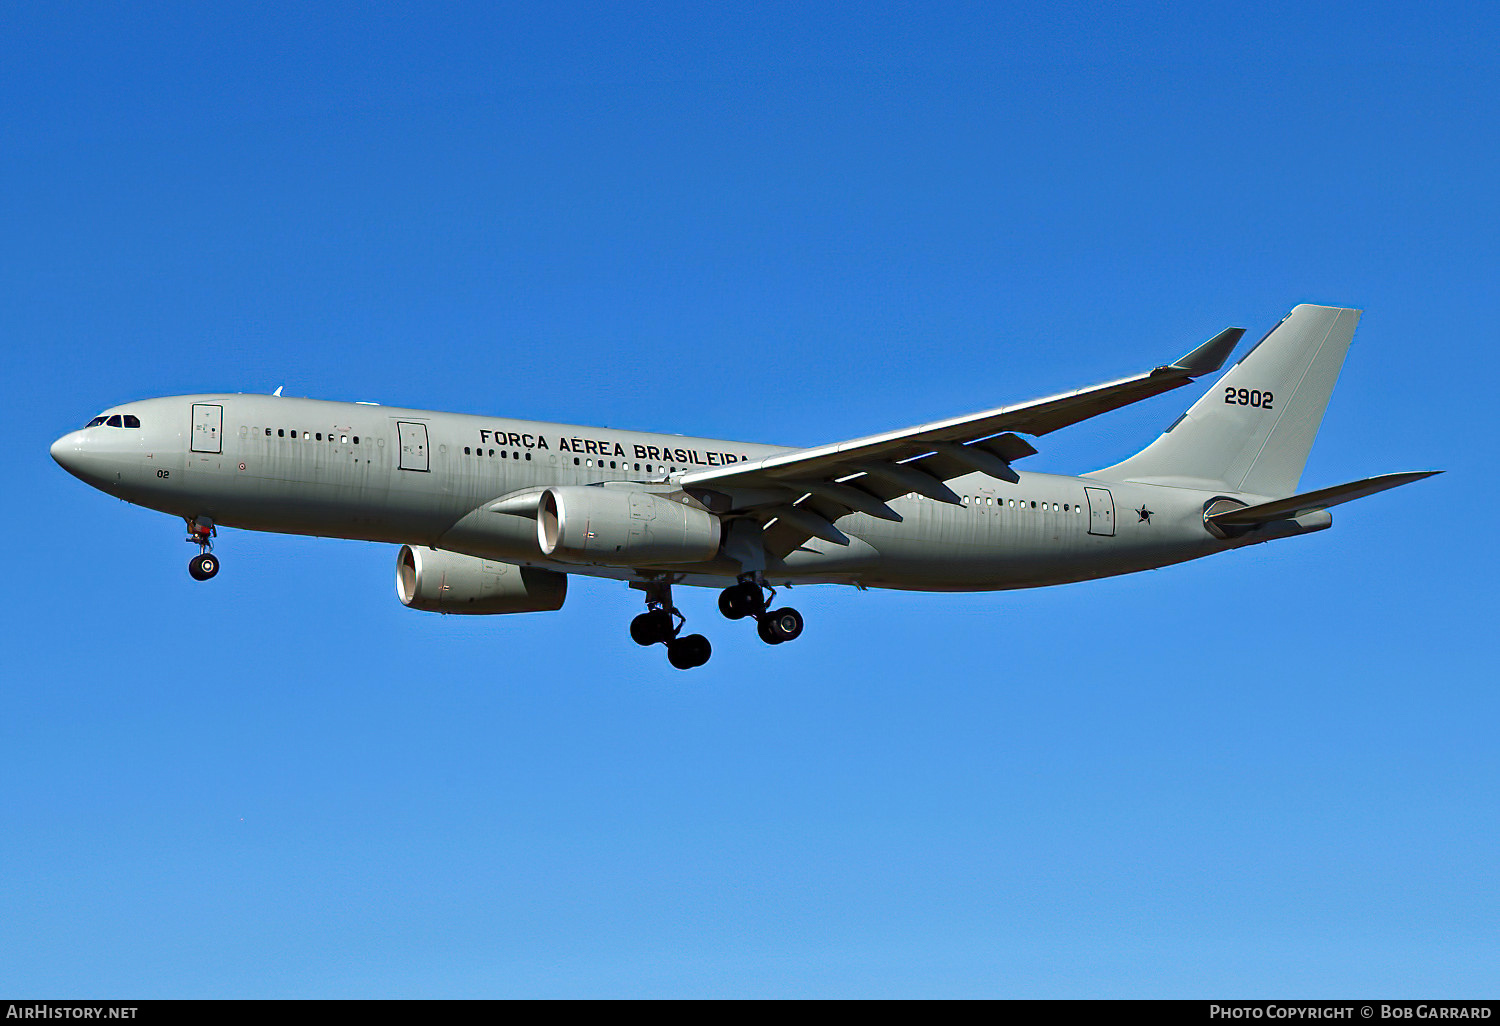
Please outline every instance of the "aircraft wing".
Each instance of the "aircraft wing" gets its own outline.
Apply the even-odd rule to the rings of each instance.
[[[1139,375],[1051,397],[857,439],[686,474],[679,481],[688,491],[704,493],[712,510],[752,516],[768,526],[763,538],[770,553],[782,557],[813,536],[840,545],[849,541],[833,524],[852,511],[890,520],[901,520],[886,501],[912,492],[955,505],[961,500],[944,482],[977,471],[1004,480],[1019,480],[1009,463],[1037,452],[1014,432],[1038,436],[1179,387],[1219,369],[1242,336],[1244,328],[1229,328],[1174,362]]]

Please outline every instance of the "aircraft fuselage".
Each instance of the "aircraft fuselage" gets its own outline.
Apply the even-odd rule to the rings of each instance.
[[[682,502],[701,501],[673,483],[682,472],[743,462],[794,450],[769,445],[337,402],[238,394],[208,394],[137,401],[104,412],[104,422],[61,437],[51,451],[62,465],[89,484],[133,503],[185,518],[244,529],[428,546],[523,565],[631,580],[671,571],[682,583],[724,586],[741,568],[723,555],[707,563],[650,568],[555,562],[542,554],[535,519],[485,510],[493,500],[522,490],[565,485],[644,484]],[[1167,565],[1265,539],[1219,538],[1204,525],[1204,508],[1224,494],[1186,488],[1020,472],[1014,482],[976,473],[947,482],[964,504],[953,505],[912,494],[891,501],[900,523],[855,512],[837,521],[848,546],[815,538],[766,568],[767,580],[937,591],[995,590],[1065,583]],[[1297,533],[1329,526],[1329,515],[1304,517]],[[108,417],[130,415],[139,428],[109,426]]]

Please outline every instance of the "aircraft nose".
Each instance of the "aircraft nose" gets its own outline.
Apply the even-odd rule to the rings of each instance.
[[[65,469],[71,472],[76,472],[81,440],[81,432],[75,431],[62,436],[52,444],[49,451],[53,459]]]

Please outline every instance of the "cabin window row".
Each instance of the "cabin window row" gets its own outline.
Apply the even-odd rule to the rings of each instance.
[[[497,457],[497,450],[466,446],[463,450],[464,455],[485,456],[492,458]],[[499,450],[498,457],[502,459],[521,460],[523,456],[519,451]],[[529,462],[532,458],[532,453],[526,452],[523,458]]]
[[[1044,511],[1049,509],[1049,502],[1035,500],[997,499],[990,496],[970,496],[966,495],[961,497],[962,506],[979,509],[989,507],[1030,509]],[[1050,502],[1050,510],[1054,512],[1074,513],[1076,515],[1082,515],[1082,504]]]
[[[601,470],[605,469],[640,472],[644,469],[645,473],[675,473],[677,468],[665,466],[634,464],[625,461],[611,460],[607,464],[603,459],[583,458],[574,456],[573,462],[575,466]],[[533,455],[528,452],[523,455],[517,452],[466,446],[463,450],[464,455],[469,455],[492,458],[497,456],[502,459],[531,460]]]
[[[605,461],[601,459],[597,460],[590,458],[581,458],[575,456],[573,460],[574,466],[582,466],[595,469],[605,469]],[[647,464],[644,469],[648,473],[676,473],[676,467],[658,466]],[[608,469],[630,470],[632,465],[624,461],[609,460]],[[642,472],[642,464],[636,462],[633,466],[634,472]]]
[[[299,437],[298,429],[271,428],[267,426],[264,431],[266,437],[289,438],[296,441]],[[302,431],[300,436],[302,440],[311,441],[324,441],[324,433],[316,432]],[[346,434],[337,434],[337,441],[341,444],[360,444],[360,437],[356,435],[352,437]],[[328,432],[326,441],[334,442],[336,438],[335,432]],[[251,428],[258,432],[260,428]]]

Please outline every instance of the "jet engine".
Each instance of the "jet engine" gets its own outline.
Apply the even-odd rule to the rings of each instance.
[[[716,516],[690,503],[674,501],[666,495],[641,489],[574,486],[547,488],[540,498],[537,516],[538,541],[544,555],[563,561],[623,566],[704,562],[716,556],[721,542],[721,523]]]
[[[554,611],[563,606],[567,589],[567,574],[527,567],[440,550],[403,545],[397,556],[396,593],[403,604],[417,610],[456,614],[495,614]]]

